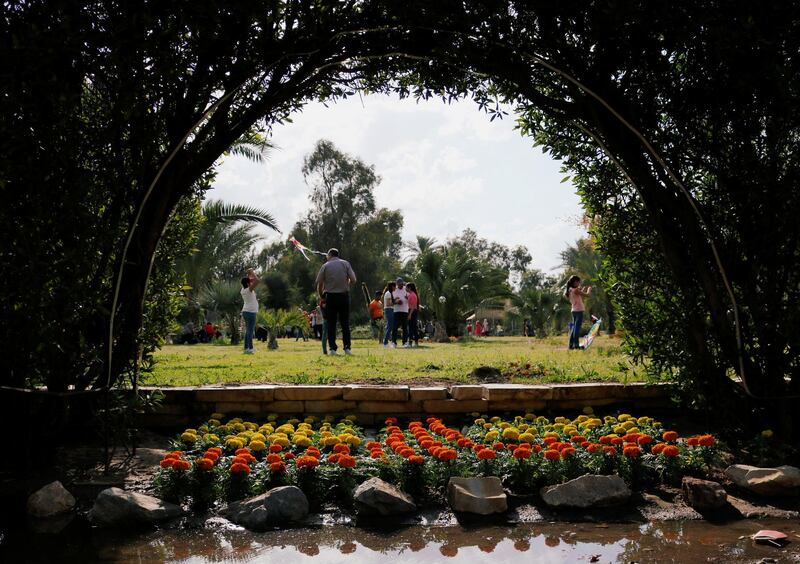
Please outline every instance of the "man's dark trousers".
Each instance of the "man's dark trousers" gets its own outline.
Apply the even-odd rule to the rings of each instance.
[[[326,306],[326,312],[327,334],[329,348],[332,352],[337,350],[336,339],[336,330],[337,318],[341,326],[343,346],[345,350],[350,350],[351,346],[351,335],[349,318],[350,300],[349,293],[331,293],[329,292],[325,294]]]

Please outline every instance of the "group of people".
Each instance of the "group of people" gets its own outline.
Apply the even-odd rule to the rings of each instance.
[[[466,328],[467,335],[476,337],[487,336],[492,334],[492,328],[488,319],[484,318],[482,322],[478,320],[475,321],[474,326],[472,321],[468,321]]]
[[[385,327],[382,337],[383,348],[394,348],[398,346],[398,335],[400,335],[402,346],[407,349],[419,345],[420,334],[419,327],[419,299],[414,282],[406,284],[402,277],[393,282],[388,282],[382,291],[376,292],[374,298],[368,307],[370,314],[373,337],[380,338],[380,320],[385,320]]]
[[[310,322],[317,337],[323,339],[323,352],[330,355],[337,355],[336,330],[338,324],[341,328],[343,348],[346,355],[351,355],[350,304],[350,288],[358,280],[349,262],[340,258],[338,249],[331,248],[326,255],[326,261],[319,270],[315,282],[319,298],[319,307],[310,314]],[[399,336],[404,349],[419,345],[419,299],[415,285],[411,283],[406,284],[402,277],[393,282],[388,282],[383,290],[375,293],[374,299],[368,305],[373,336],[379,339],[381,331],[380,321],[385,320],[382,342],[385,348],[397,348]],[[243,300],[242,316],[245,324],[244,352],[250,354],[254,351],[253,344],[258,306],[255,290],[261,280],[251,268],[241,280],[242,286],[241,293]],[[572,320],[569,336],[569,349],[580,349],[579,337],[585,310],[583,298],[591,293],[592,287],[580,287],[581,278],[573,275],[568,281],[565,296],[571,303]],[[467,332],[479,336],[491,333],[488,318],[468,325]],[[526,319],[525,331],[528,336],[532,336],[533,328]]]

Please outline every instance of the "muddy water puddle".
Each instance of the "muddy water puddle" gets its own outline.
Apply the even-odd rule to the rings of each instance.
[[[225,521],[212,519],[198,527],[190,528],[186,526],[143,532],[110,532],[72,525],[59,534],[43,534],[25,530],[0,532],[0,562],[277,562],[281,564],[318,562],[418,564],[454,561],[496,563],[519,562],[548,563],[571,562],[630,563],[760,562],[764,559],[780,562],[800,562],[800,521],[747,520],[718,525],[697,521],[633,524],[545,523],[493,526],[413,526],[388,529],[370,529],[338,525],[254,533],[232,526]],[[748,537],[762,528],[779,530],[789,535],[793,542],[782,548],[757,545]]]

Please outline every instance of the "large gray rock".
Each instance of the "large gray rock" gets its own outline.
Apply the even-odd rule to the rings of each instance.
[[[282,525],[303,520],[309,514],[309,505],[305,494],[298,488],[294,486],[284,486],[274,488],[263,494],[242,501],[231,503],[222,513],[231,521],[252,530],[263,530],[271,526]]]
[[[555,507],[568,507],[583,508],[612,506],[627,502],[631,495],[631,491],[625,483],[623,479],[615,475],[591,475],[587,474],[564,483],[541,488],[540,493],[543,500],[547,505]]]
[[[506,512],[507,508],[507,497],[504,492],[499,477],[473,477],[469,478],[453,477],[449,479],[447,494],[449,504],[454,511],[484,515]]]
[[[685,476],[682,480],[682,490],[685,501],[691,507],[701,510],[706,510],[720,508],[727,505],[727,494],[720,484],[716,482]]]
[[[119,488],[113,487],[101,491],[97,497],[89,515],[90,520],[96,525],[108,527],[121,527],[140,524],[152,524],[179,516],[183,513],[182,509],[176,505],[151,496],[139,493],[126,491]]]
[[[38,490],[29,496],[27,503],[27,511],[30,516],[43,518],[56,516],[71,511],[75,505],[76,501],[70,492],[66,490],[60,481],[55,481]]]
[[[760,495],[769,496],[775,496],[796,495],[800,493],[800,468],[785,465],[774,468],[763,468],[738,464],[727,467],[724,474],[738,486]]]
[[[362,515],[396,516],[416,511],[416,506],[412,499],[409,495],[392,485],[379,478],[375,477],[365,481],[354,489],[353,494],[357,512]]]

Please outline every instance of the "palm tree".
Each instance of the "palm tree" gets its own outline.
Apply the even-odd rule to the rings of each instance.
[[[261,224],[274,230],[279,231],[274,218],[266,210],[244,205],[227,203],[220,201],[210,200],[204,203],[202,211],[204,220],[198,232],[194,253],[180,261],[177,267],[179,272],[185,273],[187,286],[186,293],[189,309],[195,313],[191,317],[196,317],[199,310],[199,295],[205,286],[218,279],[233,279],[244,269],[254,243],[261,238],[253,229],[255,224]]]
[[[204,286],[199,295],[199,303],[207,310],[216,312],[220,318],[228,328],[231,341],[231,344],[238,344],[240,340],[240,335],[239,325],[241,305],[240,283],[236,281],[215,280]]]

